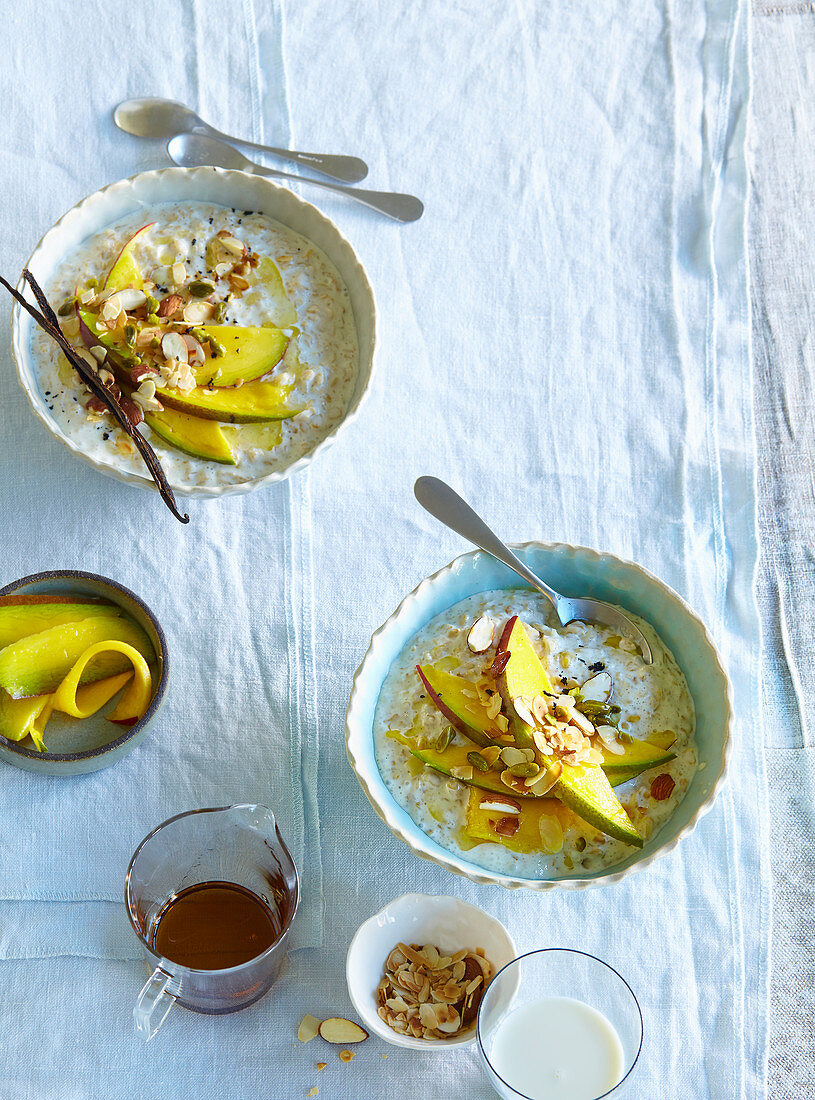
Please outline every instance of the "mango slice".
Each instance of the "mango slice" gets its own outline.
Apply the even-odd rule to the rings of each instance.
[[[495,739],[500,735],[500,730],[495,721],[489,718],[473,683],[453,674],[440,670],[437,666],[429,665],[417,666],[417,671],[429,697],[434,704],[455,728],[482,747],[495,743]]]
[[[196,367],[193,372],[197,383],[203,386],[230,387],[242,379],[244,383],[257,379],[271,371],[279,362],[285,353],[289,338],[275,326],[256,327],[229,325],[202,325],[202,331],[211,336],[224,347],[225,351],[213,359],[208,356],[203,365]]]
[[[151,430],[172,446],[192,456],[230,465],[236,464],[231,448],[218,422],[188,415],[166,407],[162,412],[157,413],[145,411],[144,418]]]
[[[106,686],[101,690],[99,682],[79,687],[80,680],[88,664],[102,654],[121,654],[132,664],[137,696],[140,702],[145,694],[149,703],[151,676],[147,663],[142,655],[130,645],[119,641],[107,640],[95,643],[84,650],[53,694],[53,707],[74,718],[86,718],[97,711],[115,692],[111,691],[104,695],[111,681],[102,681]],[[114,712],[122,709],[122,703],[133,694],[133,684]],[[120,680],[117,690],[131,677],[124,673],[125,680],[121,680],[121,675],[114,678]],[[127,705],[124,710],[129,713]]]
[[[156,394],[159,401],[165,406],[191,415],[228,423],[256,423],[288,419],[296,415],[300,410],[286,404],[294,385],[284,386],[273,380],[249,382],[239,387],[210,389],[199,386],[185,393],[177,389],[157,388]]]
[[[15,699],[52,693],[88,647],[99,641],[122,641],[134,646],[148,662],[155,659],[153,647],[145,631],[131,620],[108,608],[107,613],[78,622],[55,626],[28,636],[0,650],[0,687]],[[105,653],[99,655],[83,673],[81,683],[87,683],[117,674],[130,668],[130,660],[122,653]]]
[[[80,598],[43,596],[0,596],[0,649],[27,636],[57,625],[80,621],[87,618],[109,614],[113,608],[110,603],[84,601]]]
[[[46,695],[20,699],[13,699],[7,692],[0,690],[0,735],[10,740],[19,741],[28,736],[34,723],[48,703],[50,697]]]
[[[112,266],[104,285],[104,290],[119,290],[129,286],[135,289],[143,289],[143,279],[141,271],[133,255],[133,246],[139,236],[155,223],[150,223],[138,229],[124,245]]]
[[[466,812],[465,834],[473,841],[498,843],[515,852],[528,853],[544,850],[541,832],[541,818],[551,819],[552,831],[556,833],[560,828],[557,800],[550,798],[532,798],[524,801],[518,818],[519,828],[512,836],[503,836],[496,833],[493,824],[504,815],[494,810],[486,810],[481,807],[482,799],[489,797],[473,787],[469,793],[469,800]]]

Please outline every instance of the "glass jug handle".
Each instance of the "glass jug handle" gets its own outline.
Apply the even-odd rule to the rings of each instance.
[[[147,1042],[157,1033],[176,1001],[176,996],[166,990],[173,977],[158,966],[141,990],[133,1012],[136,1032]]]

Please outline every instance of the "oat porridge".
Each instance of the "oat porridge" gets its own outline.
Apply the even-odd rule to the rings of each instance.
[[[172,485],[179,488],[244,483],[281,469],[312,449],[341,422],[353,395],[358,359],[357,335],[349,295],[336,268],[318,248],[302,236],[262,214],[199,202],[157,204],[101,231],[64,259],[45,290],[66,335],[106,382],[120,389],[130,420],[142,426]],[[146,470],[132,442],[88,390],[46,333],[37,329],[32,337],[42,393],[54,418],[88,455],[144,477]]]
[[[649,623],[631,615],[651,645],[654,664],[645,666],[635,646],[605,625],[576,622],[561,628],[539,596],[526,590],[505,590],[473,595],[435,618],[410,641],[391,667],[380,694],[374,719],[374,742],[378,768],[395,799],[429,837],[448,850],[492,871],[535,879],[563,877],[610,867],[627,857],[666,823],[687,791],[697,767],[694,706],[681,669]]]

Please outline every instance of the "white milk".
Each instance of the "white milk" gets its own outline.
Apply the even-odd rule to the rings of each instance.
[[[499,1025],[493,1037],[488,1057],[495,1072],[516,1091],[533,1100],[595,1100],[620,1082],[624,1071],[624,1055],[619,1037],[607,1017],[583,1002],[569,998],[552,997],[529,1003],[511,1012]]]

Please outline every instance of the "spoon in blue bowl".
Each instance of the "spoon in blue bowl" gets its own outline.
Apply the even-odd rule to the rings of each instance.
[[[652,664],[652,655],[648,642],[642,633],[626,615],[611,604],[590,598],[566,597],[554,590],[533,573],[494,533],[475,512],[449,485],[434,477],[424,476],[415,481],[414,492],[417,500],[431,515],[452,530],[500,561],[547,598],[552,605],[562,627],[575,620],[601,623],[612,627],[622,636],[636,644],[646,665]]]

